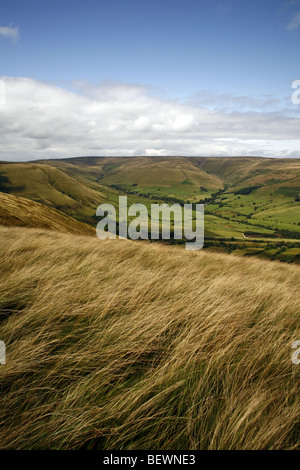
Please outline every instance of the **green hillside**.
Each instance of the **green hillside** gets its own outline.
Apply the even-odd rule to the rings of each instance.
[[[69,215],[95,226],[97,221],[95,214],[97,206],[104,201],[118,206],[118,195],[127,195],[129,204],[139,202],[145,204],[149,209],[153,202],[205,203],[205,225],[206,247],[223,251],[234,251],[240,254],[250,254],[289,261],[298,260],[300,241],[300,159],[270,159],[255,157],[214,158],[196,157],[80,157],[59,160],[42,160],[32,163],[0,164],[0,187],[2,191],[28,198],[59,209]]]
[[[91,188],[83,184],[62,171],[52,166],[45,164],[42,165],[34,163],[19,163],[15,164],[0,164],[0,191],[20,196],[36,201],[64,212],[74,217],[88,222],[95,213],[95,207],[104,201],[105,197],[99,188]]]

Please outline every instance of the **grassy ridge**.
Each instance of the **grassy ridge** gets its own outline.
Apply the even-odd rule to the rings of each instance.
[[[0,338],[7,344],[7,364],[0,367],[0,446],[4,449],[59,448],[146,449],[299,449],[299,367],[291,363],[291,343],[300,337],[298,288],[300,277],[299,267],[252,259],[242,259],[214,253],[198,252],[189,253],[178,248],[119,240],[101,242],[96,239],[30,229],[1,227],[0,262]]]
[[[0,164],[0,191],[33,200],[64,212],[69,215],[87,222],[91,222],[91,218],[95,213],[95,208],[104,201],[105,197],[101,191],[101,187],[97,189],[89,187],[60,170],[52,166],[33,163],[16,163],[12,164]]]
[[[55,209],[43,205],[37,202],[31,201],[25,198],[18,197],[10,194],[0,193],[0,224],[6,226],[18,226],[49,229],[54,231],[86,235],[94,235],[95,231],[88,225],[78,221]]]
[[[242,233],[254,226],[253,232],[286,230],[292,232],[300,232],[300,205],[298,201],[300,184],[300,160],[292,159],[273,159],[246,157],[227,158],[147,157],[121,158],[88,157],[40,162],[40,166],[46,165],[53,166],[90,189],[99,189],[110,202],[115,202],[114,190],[137,196],[143,202],[149,200],[149,204],[155,199],[165,201],[174,199],[183,202],[195,202],[208,200],[214,194],[221,193],[209,203],[208,211],[220,220],[217,226],[209,213],[206,218],[208,236],[223,237],[243,237]],[[255,188],[247,193],[247,188]]]

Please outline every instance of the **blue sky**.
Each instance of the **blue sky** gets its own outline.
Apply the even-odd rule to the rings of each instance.
[[[107,79],[124,82],[144,84],[161,88],[173,97],[192,94],[200,90],[211,90],[219,92],[242,94],[260,94],[275,93],[285,97],[290,91],[290,85],[299,75],[300,27],[294,30],[286,29],[296,11],[300,11],[300,6],[277,0],[238,0],[228,2],[192,0],[62,0],[0,0],[0,17],[3,24],[18,26],[20,37],[18,43],[12,44],[2,40],[0,44],[1,68],[5,75],[16,76],[27,76],[42,80],[60,83],[81,79],[97,82]]]
[[[201,106],[208,110],[267,113],[281,113],[282,117],[292,116],[298,120],[300,110],[290,103],[292,81],[300,79],[299,61],[300,49],[300,1],[296,0],[220,0],[62,0],[0,0],[0,77],[19,78],[26,77],[35,81],[37,88],[40,83],[76,93],[99,100],[99,90],[120,102],[116,88],[119,83],[123,102],[125,87],[136,87],[138,97],[144,86],[147,98],[159,99],[162,107],[173,100],[178,105],[190,106],[189,110],[181,110],[184,116],[194,115],[192,108]],[[250,135],[250,140],[262,140],[262,135]],[[150,117],[137,114],[136,119]],[[145,146],[140,145],[138,150],[145,151]],[[157,143],[148,150],[158,148]],[[232,137],[241,138],[233,132]],[[225,133],[224,138],[231,138]],[[217,134],[216,139],[223,138]]]

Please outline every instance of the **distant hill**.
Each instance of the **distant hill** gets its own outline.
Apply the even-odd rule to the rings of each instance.
[[[15,226],[50,229],[54,231],[85,235],[95,235],[95,231],[93,228],[86,224],[76,220],[57,210],[49,207],[46,207],[42,204],[20,197],[15,196],[11,194],[0,193],[0,225],[9,226]]]
[[[214,240],[211,245],[219,250],[233,251],[237,254],[251,254],[284,261],[299,261],[300,217],[300,159],[279,159],[252,157],[142,157],[82,157],[21,163],[0,163],[0,191],[30,199],[59,210],[70,216],[94,226],[97,224],[96,209],[99,204],[106,202],[118,206],[118,195],[127,195],[129,204],[140,202],[149,207],[153,202],[164,203],[205,203],[205,240]],[[254,243],[253,239],[261,239],[259,244]],[[288,247],[285,241],[290,241]]]

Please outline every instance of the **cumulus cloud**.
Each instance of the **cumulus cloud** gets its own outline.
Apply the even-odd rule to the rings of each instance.
[[[191,130],[195,122],[194,116],[191,114],[179,114],[174,121],[173,125],[175,130],[180,132],[181,131],[186,131]]]
[[[98,85],[90,85],[85,82],[77,82],[71,91],[55,86],[28,78],[3,77],[1,82],[5,85],[6,93],[5,105],[0,106],[0,118],[1,138],[0,159],[13,161],[46,158],[56,158],[86,155],[229,155],[298,156],[300,119],[299,113],[290,114],[258,107],[256,112],[239,110],[237,106],[229,112],[221,109],[210,109],[193,100],[184,103],[155,96],[145,87],[112,82],[104,82]]]
[[[19,36],[19,32],[18,27],[4,26],[0,26],[0,37],[2,37],[10,39],[14,42],[15,42],[18,40]]]

